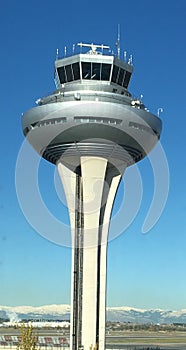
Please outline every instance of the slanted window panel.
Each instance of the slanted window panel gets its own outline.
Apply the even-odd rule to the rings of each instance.
[[[115,83],[117,83],[117,79],[118,75],[119,67],[114,65],[113,68],[112,77],[111,81]]]
[[[104,64],[102,64],[101,75],[101,80],[109,80],[110,78],[111,65],[109,64],[102,63]]]
[[[72,64],[72,68],[73,72],[74,80],[79,80],[80,78],[80,71],[79,62]]]
[[[91,78],[93,80],[100,80],[100,67],[101,67],[100,63],[92,63],[92,67]]]
[[[58,73],[60,82],[61,84],[66,83],[66,76],[65,72],[64,67],[60,67],[58,68],[57,69]]]
[[[72,69],[71,65],[66,65],[68,66],[65,66],[66,75],[67,77],[67,81],[69,82],[73,80]]]
[[[91,79],[91,63],[89,62],[82,62],[82,78],[85,79]]]
[[[121,68],[120,69],[118,80],[118,84],[121,85],[122,85],[125,71]]]
[[[130,72],[126,72],[124,80],[124,82],[123,86],[126,88],[127,88],[130,80],[131,74]]]

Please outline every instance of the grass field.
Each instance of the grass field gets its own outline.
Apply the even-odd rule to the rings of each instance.
[[[167,331],[157,331],[141,330],[137,331],[129,330],[107,330],[106,335],[106,348],[108,344],[108,349],[136,349],[145,349],[150,348],[156,349],[157,346],[162,350],[166,349],[171,350],[186,350],[186,331],[171,330]],[[38,336],[42,336],[46,337],[51,336],[55,337],[58,336],[63,336],[69,338],[69,329],[60,330],[52,329],[37,329],[36,332]],[[10,335],[14,336],[19,334],[19,329],[0,327],[0,336],[5,335]],[[49,347],[45,347],[45,350],[58,349],[47,346]],[[5,345],[4,350],[9,350]]]
[[[107,335],[106,339],[106,343],[109,344],[136,344],[155,345],[174,344],[180,344],[185,345],[185,350],[186,348],[186,332],[157,332],[141,331],[129,332],[123,331],[125,332],[111,332],[111,334]]]

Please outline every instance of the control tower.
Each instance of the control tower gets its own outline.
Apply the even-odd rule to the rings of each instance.
[[[112,54],[108,46],[79,43],[77,46],[79,50],[78,54],[73,53],[70,57],[56,58],[55,65],[55,78],[56,90],[52,95],[37,100],[37,106],[22,115],[22,126],[24,134],[30,143],[43,158],[56,165],[65,191],[71,226],[72,254],[71,307],[71,320],[70,343],[71,350],[76,350],[80,349],[89,350],[91,346],[101,350],[105,350],[106,275],[107,243],[110,219],[114,201],[121,178],[126,168],[144,158],[152,149],[160,138],[162,124],[159,118],[148,111],[140,99],[135,99],[127,89],[133,72],[132,60],[120,59],[120,54],[116,55]]]

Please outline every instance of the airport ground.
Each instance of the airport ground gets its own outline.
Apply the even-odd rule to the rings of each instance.
[[[142,330],[138,331],[126,330],[122,331],[114,330],[108,330],[106,337],[106,349],[138,350],[186,350],[186,331],[156,331]],[[38,329],[34,332],[40,337],[65,337],[69,342],[69,329],[46,329]],[[20,335],[20,330],[12,327],[0,327],[0,336],[16,336]],[[0,350],[16,350],[16,346],[12,346],[10,345],[1,345]],[[47,345],[39,348],[43,350],[57,350],[55,346]],[[67,350],[68,346],[59,345],[60,350]]]

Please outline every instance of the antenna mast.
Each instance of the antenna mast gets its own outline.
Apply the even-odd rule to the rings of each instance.
[[[119,60],[120,58],[120,24],[118,24],[118,35],[116,44],[117,48],[117,56]]]

